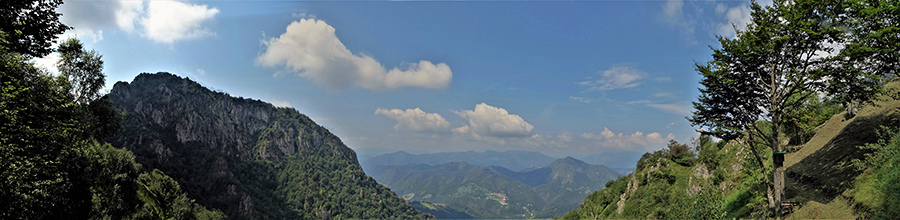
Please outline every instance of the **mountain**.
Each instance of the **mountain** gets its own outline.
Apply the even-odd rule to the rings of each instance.
[[[376,165],[391,165],[420,164],[437,165],[452,162],[466,162],[474,165],[483,166],[501,166],[514,171],[524,170],[523,169],[545,165],[555,160],[554,158],[538,152],[530,151],[508,151],[500,152],[488,150],[484,152],[467,151],[463,152],[447,152],[428,154],[412,154],[402,151],[369,157],[363,157],[360,163],[363,165],[364,169]]]
[[[118,81],[108,95],[113,106],[124,114],[121,132],[105,140],[110,143],[133,151],[137,161],[151,169],[158,169],[175,179],[188,195],[204,206],[223,210],[231,219],[290,219],[335,218],[430,218],[431,216],[417,211],[405,201],[364,173],[357,161],[355,152],[343,144],[339,138],[292,108],[279,108],[261,101],[234,97],[224,93],[211,91],[196,82],[167,73],[141,73],[130,83]]]
[[[576,156],[577,159],[584,161],[590,164],[594,164],[603,165],[615,170],[622,174],[626,174],[634,169],[635,162],[642,157],[640,156],[647,152],[635,151],[626,151],[622,152],[613,152],[597,154],[585,156]]]
[[[420,201],[414,201],[410,203],[412,204],[416,209],[426,213],[434,215],[437,219],[475,219],[472,216],[460,211],[447,207],[446,204],[438,203],[431,203]]]
[[[900,90],[900,79],[896,78],[884,86],[894,96],[882,95],[874,103],[863,106],[855,116],[839,111],[813,129],[813,138],[804,143],[784,146],[788,153],[784,157],[785,177],[784,200],[790,205],[784,218],[789,219],[894,219],[900,212],[900,186],[896,183],[900,180],[897,155],[900,150],[900,98],[896,92]],[[763,176],[759,163],[747,143],[748,137],[701,145],[698,156],[678,158],[665,149],[641,157],[636,166],[635,172],[608,183],[604,189],[593,193],[585,199],[580,207],[562,216],[562,219],[761,219],[774,216],[768,204],[766,182],[771,181],[772,151],[766,146],[756,146],[761,161],[770,171]]]
[[[545,166],[531,168],[518,172],[499,166],[482,167],[465,162],[451,162],[439,165],[416,164],[394,165],[379,165],[369,168],[368,172],[381,183],[386,185],[409,201],[441,204],[440,211],[449,213],[453,211],[461,212],[476,218],[543,218],[557,216],[577,207],[589,193],[601,189],[607,181],[617,178],[618,174],[602,165],[591,165],[568,156],[554,161]],[[423,210],[424,205],[417,206],[423,212],[436,213],[431,210]],[[443,214],[436,214],[440,219]]]

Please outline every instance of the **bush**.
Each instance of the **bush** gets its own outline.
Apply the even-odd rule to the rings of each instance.
[[[724,219],[727,213],[724,207],[722,195],[723,192],[717,187],[708,185],[703,185],[699,194],[692,196],[688,196],[676,193],[676,198],[672,199],[673,201],[668,207],[665,214],[665,219]]]
[[[706,164],[709,169],[713,170],[717,169],[719,163],[718,154],[719,147],[717,142],[713,141],[709,136],[704,135],[699,138],[699,142],[696,148],[699,153],[698,160],[702,163]]]
[[[688,145],[679,143],[671,139],[666,149],[667,157],[671,160],[684,166],[692,166],[694,162],[694,157],[695,155],[693,151],[691,151]]]
[[[875,187],[862,186],[858,187],[863,187],[870,188],[870,196],[869,200],[874,200],[865,205],[871,206],[872,213],[870,213],[875,219],[891,219],[900,216],[900,184],[896,184],[900,181],[900,146],[900,128],[892,128],[883,127],[877,133],[881,139],[875,143],[870,143],[860,147],[866,150],[874,150],[874,152],[867,154],[865,160],[854,160],[855,164],[862,169],[868,169],[864,175],[874,175],[874,181],[868,181]]]

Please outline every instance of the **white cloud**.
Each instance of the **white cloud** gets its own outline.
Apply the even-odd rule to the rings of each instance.
[[[277,67],[282,66],[293,71],[299,76],[310,79],[316,83],[327,88],[338,90],[353,86],[357,86],[372,90],[381,90],[394,89],[407,86],[434,89],[442,89],[448,87],[452,80],[452,72],[447,64],[443,63],[435,64],[429,61],[424,60],[414,63],[406,63],[403,68],[395,68],[388,70],[374,58],[361,54],[354,54],[335,36],[335,28],[320,20],[312,19],[301,19],[290,24],[283,35],[262,41],[266,48],[265,52],[259,55],[256,61],[259,65],[270,67]]]
[[[119,1],[120,7],[115,13],[115,21],[119,28],[129,33],[135,31],[135,24],[138,19],[140,15],[144,13],[143,1]]]
[[[75,29],[63,33],[65,37],[77,36],[87,42],[95,43],[103,39],[103,30],[119,30],[129,33],[133,33],[137,30],[141,31],[141,35],[156,42],[170,44],[179,40],[195,39],[216,34],[203,25],[212,20],[219,11],[215,8],[211,8],[205,5],[196,5],[174,1],[150,1],[146,5],[144,1],[118,0],[112,1],[78,1],[68,2],[60,6],[59,12],[63,14],[60,20]]]
[[[684,3],[683,0],[667,0],[662,6],[662,20],[666,23],[674,27],[680,28],[686,36],[691,36],[694,32],[694,27],[696,22],[692,19],[686,16],[683,10]]]
[[[685,105],[674,103],[670,103],[672,104],[648,104],[647,106],[651,107],[670,113],[678,115],[683,115],[685,116],[691,114],[690,109],[690,107]]]
[[[306,19],[316,19],[318,18],[314,15],[305,13],[292,13],[291,17],[295,18]]]
[[[625,104],[631,105],[638,104],[646,104],[650,103],[650,100],[643,99],[641,100],[630,101]]]
[[[564,132],[562,133],[557,134],[556,138],[561,141],[564,142],[572,142],[574,139],[571,133]]]
[[[509,114],[507,110],[482,103],[477,105],[474,110],[453,111],[462,118],[468,119],[468,125],[453,130],[458,133],[471,133],[488,136],[499,137],[526,137],[530,136],[534,127],[528,123],[518,115],[513,114]]]
[[[54,74],[58,74],[59,72],[57,68],[56,67],[56,63],[60,60],[60,56],[59,53],[54,52],[46,56],[38,58],[33,58],[32,60],[35,64],[36,66],[46,68],[50,73]]]
[[[750,14],[750,8],[746,5],[741,5],[730,8],[725,11],[723,15],[726,21],[726,22],[718,25],[716,32],[716,34],[722,36],[731,38],[735,37],[735,27],[739,30],[744,30],[751,21]]]
[[[679,97],[673,93],[669,92],[655,92],[651,94],[651,96],[659,98],[663,98],[676,99]]]
[[[389,110],[380,108],[375,111],[376,116],[379,114],[394,120],[398,123],[393,127],[398,131],[401,127],[405,127],[411,130],[419,132],[446,132],[450,124],[450,123],[437,113],[427,113],[418,108],[402,110],[398,109],[391,109]]]
[[[570,96],[569,99],[575,101],[585,103],[591,103],[593,100],[589,98],[582,97]]]
[[[62,14],[60,21],[74,28],[62,34],[61,38],[79,38],[88,43],[95,43],[103,39],[103,29],[113,29],[119,27],[117,20],[125,20],[126,13],[118,13],[121,12],[129,11],[134,3],[123,1],[80,1],[78,2],[68,2],[60,6],[57,11]]]
[[[215,8],[210,8],[206,5],[195,5],[174,1],[152,1],[148,4],[146,17],[143,17],[140,21],[144,28],[144,35],[155,42],[169,44],[179,40],[187,40],[200,38],[215,35],[205,24],[214,20],[214,16],[220,11]]]
[[[197,73],[204,76],[206,75],[206,71],[202,69],[198,68],[197,71]]]
[[[578,82],[581,85],[590,87],[585,91],[605,91],[617,89],[622,89],[633,88],[643,83],[643,78],[647,74],[628,65],[617,65],[606,70],[598,71],[602,79]]]
[[[621,133],[616,134],[605,127],[603,131],[598,134],[590,133],[584,133],[579,136],[582,138],[588,140],[597,147],[606,148],[610,150],[653,150],[661,148],[666,141],[657,131],[646,135],[640,131],[636,131],[635,133],[628,135]],[[666,137],[674,137],[674,134],[670,134]]]

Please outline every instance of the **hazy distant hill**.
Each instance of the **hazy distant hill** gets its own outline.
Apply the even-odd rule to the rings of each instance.
[[[620,172],[618,173],[626,174],[632,170],[633,170],[637,162],[645,152],[631,151],[627,151],[623,152],[614,152],[597,154],[586,156],[576,156],[574,157],[590,164],[594,164],[603,165]]]
[[[391,153],[378,155],[370,158],[363,157],[360,162],[365,170],[370,166],[379,165],[393,165],[420,164],[437,165],[452,162],[466,162],[474,165],[483,166],[500,166],[515,171],[533,167],[542,166],[551,163],[555,158],[533,151],[508,151],[500,152],[490,150],[483,152],[468,151],[462,152],[447,152],[428,154],[413,154],[402,151]]]
[[[557,216],[578,207],[583,199],[592,192],[603,188],[605,183],[618,177],[617,173],[602,165],[591,165],[571,157],[556,160],[545,166],[531,168],[518,172],[499,166],[482,167],[464,162],[452,162],[434,166],[425,164],[381,165],[371,167],[368,171],[375,179],[389,187],[407,200],[441,204],[442,211],[449,210],[463,212],[476,218],[540,218]],[[430,212],[421,209],[426,206],[418,205],[421,211]]]
[[[139,74],[131,83],[117,82],[109,94],[113,106],[124,113],[123,128],[117,135],[106,139],[115,146],[122,146],[134,152],[137,161],[151,169],[160,169],[177,181],[190,196],[205,206],[222,210],[232,219],[298,219],[333,218],[420,219],[432,216],[417,211],[409,204],[365,174],[359,166],[355,152],[343,144],[339,138],[292,108],[277,108],[263,101],[232,97],[224,93],[211,91],[196,82],[167,73],[147,74]]]

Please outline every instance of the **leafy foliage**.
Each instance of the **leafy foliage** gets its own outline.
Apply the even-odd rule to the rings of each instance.
[[[98,143],[94,137],[113,133],[118,123],[115,111],[110,108],[108,99],[99,98],[78,103],[69,91],[72,82],[64,76],[51,76],[26,61],[24,56],[14,53],[2,53],[2,95],[0,101],[2,124],[0,128],[0,201],[0,219],[77,219],[100,218],[121,219],[142,218],[144,212],[137,207],[149,205],[139,199],[138,179],[141,168],[129,151]],[[177,196],[183,197],[179,204],[162,201],[154,204],[174,208],[158,212],[164,214],[171,213],[175,209],[190,207],[182,212],[181,219],[188,219],[192,216],[202,215],[214,219],[221,219],[225,216],[193,204],[183,193],[173,192]]]
[[[868,150],[873,150],[874,152],[867,154],[865,160],[854,160],[855,164],[859,167],[868,170],[862,175],[867,175],[872,179],[871,188],[870,196],[875,198],[866,198],[870,200],[863,203],[873,211],[869,214],[873,217],[879,219],[890,219],[900,215],[900,185],[897,184],[900,179],[900,144],[900,128],[893,128],[883,127],[878,135],[882,138],[875,143],[868,143],[860,148]]]
[[[85,50],[78,39],[73,38],[65,41],[59,45],[59,51],[61,57],[57,65],[61,75],[67,78],[71,83],[71,91],[77,103],[86,103],[89,101],[94,100],[100,97],[99,89],[104,86],[105,80],[105,76],[102,72],[103,66],[102,56],[93,50]]]
[[[98,95],[106,77],[102,73],[102,61],[96,52],[86,52],[79,41],[72,39],[61,45],[64,57],[82,57],[78,59],[64,59],[59,63],[65,70],[61,76],[52,76],[26,60],[33,56],[43,56],[51,51],[50,44],[67,27],[59,22],[55,9],[62,1],[5,1],[0,4],[0,45],[0,125],[0,219],[146,219],[150,216],[144,207],[165,207],[169,209],[155,210],[159,218],[172,216],[181,219],[193,219],[198,216],[204,219],[224,219],[220,212],[207,210],[195,204],[179,191],[176,183],[157,188],[167,192],[166,196],[181,198],[176,201],[146,200],[159,198],[160,194],[146,195],[147,180],[169,178],[161,173],[154,172],[151,178],[143,178],[148,174],[141,174],[141,165],[136,163],[131,152],[97,142],[97,139],[115,133],[119,122],[116,111],[109,106],[109,99]],[[89,60],[89,65],[82,65],[82,60]]]
[[[56,8],[62,3],[62,0],[18,0],[14,1],[6,1],[0,2],[0,36],[0,49],[13,53],[19,54],[27,58],[34,57],[42,57],[52,52],[51,44],[57,39],[57,35],[61,34],[71,28],[59,22],[60,13],[56,12]]]
[[[695,155],[687,144],[682,144],[671,139],[666,148],[667,158],[670,160],[685,166],[689,166],[693,165],[694,161],[694,157]]]
[[[817,95],[796,94],[793,98],[803,97],[807,97],[806,100],[802,100],[801,108],[786,113],[787,120],[782,128],[782,132],[786,135],[791,138],[790,144],[796,145],[806,143],[815,134],[811,132],[817,127],[829,119],[834,115],[844,110],[835,100],[825,100]]]

